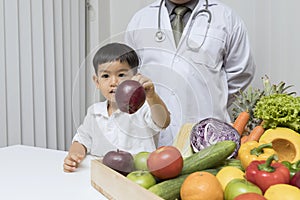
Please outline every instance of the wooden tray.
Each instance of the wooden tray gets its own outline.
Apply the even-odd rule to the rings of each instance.
[[[163,199],[144,188],[133,182],[117,172],[106,166],[102,164],[101,159],[95,159],[91,161],[91,183],[93,187],[110,200],[130,199],[131,200],[136,199],[159,200]]]

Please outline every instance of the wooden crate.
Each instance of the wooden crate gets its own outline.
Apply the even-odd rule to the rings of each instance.
[[[159,200],[163,199],[156,195],[151,192],[128,179],[124,176],[115,171],[101,163],[101,159],[95,159],[91,161],[91,182],[92,186],[110,200],[131,199],[136,199]]]

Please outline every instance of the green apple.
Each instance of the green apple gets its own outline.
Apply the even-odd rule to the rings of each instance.
[[[149,156],[150,152],[143,151],[141,152],[140,152],[135,155],[134,156],[134,165],[136,170],[148,170],[147,164],[147,160]]]
[[[260,188],[254,184],[246,180],[246,179],[237,178],[232,180],[226,185],[224,193],[225,200],[232,200],[239,195],[245,193],[250,193],[248,192],[256,193],[262,195],[262,192]]]
[[[128,174],[126,177],[132,181],[147,189],[156,184],[156,180],[154,176],[148,171],[142,170],[136,170],[138,171],[134,171]]]

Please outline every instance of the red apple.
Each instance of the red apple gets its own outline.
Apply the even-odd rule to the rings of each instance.
[[[122,112],[125,112],[131,114],[136,112],[144,103],[146,98],[146,94],[144,89],[142,85],[137,81],[133,80],[125,80],[118,86],[115,95],[116,102],[119,108]]]
[[[147,165],[150,172],[156,177],[160,179],[168,179],[173,178],[179,175],[180,174],[183,167],[183,158],[180,152],[176,147],[172,146],[161,146],[150,154],[147,160]]]
[[[116,151],[110,151],[105,154],[103,158],[103,164],[126,176],[129,173],[133,171],[134,171],[134,160],[133,156],[129,152],[118,150]]]
[[[249,193],[243,193],[235,197],[233,200],[268,200],[262,195],[257,193],[251,192],[247,192]]]

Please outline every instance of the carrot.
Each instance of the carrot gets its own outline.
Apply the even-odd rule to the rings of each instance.
[[[250,136],[247,135],[245,135],[241,137],[241,144],[242,144],[248,141],[248,137]]]
[[[248,137],[248,140],[246,141],[258,141],[263,134],[265,130],[264,129],[262,125],[257,125],[257,126],[253,128],[253,129],[250,133]]]
[[[233,126],[237,131],[240,135],[242,135],[248,122],[250,118],[250,114],[246,111],[244,111],[240,113],[236,119],[233,124]]]

